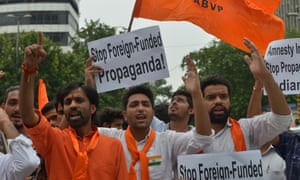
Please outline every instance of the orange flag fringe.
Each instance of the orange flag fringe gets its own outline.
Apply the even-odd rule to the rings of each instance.
[[[248,48],[243,43],[243,38],[246,37],[255,43],[263,56],[269,43],[274,40],[283,39],[284,37],[284,23],[282,19],[272,14],[278,7],[280,0],[266,0],[266,2],[258,0],[208,0],[136,0],[133,16],[138,17],[162,21],[188,21],[202,28],[207,32],[228,43],[244,51],[249,52]]]
[[[44,105],[48,103],[48,98],[45,84],[43,80],[41,79],[39,79],[38,95],[38,108],[41,112],[41,110],[44,106]]]

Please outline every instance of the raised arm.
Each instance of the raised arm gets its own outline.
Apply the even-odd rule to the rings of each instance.
[[[22,74],[21,78],[20,87],[19,98],[20,102],[19,106],[21,114],[24,124],[28,127],[33,127],[38,124],[39,120],[39,118],[37,114],[35,114],[34,109],[34,82],[38,67],[40,63],[44,60],[46,56],[46,52],[43,48],[43,38],[42,33],[38,33],[38,44],[33,44],[29,46],[26,47],[24,53],[24,59],[22,67]]]
[[[187,75],[181,78],[185,82],[186,89],[192,96],[193,105],[194,109],[195,125],[197,133],[203,135],[211,135],[211,125],[207,107],[205,106],[204,101],[201,90],[200,84],[200,80],[198,75],[196,66],[192,60],[189,56],[186,56],[187,68]]]
[[[251,59],[249,56],[245,56],[244,59],[253,75],[255,79],[262,83],[268,95],[268,98],[270,106],[272,110],[275,114],[282,115],[287,115],[291,113],[290,109],[282,92],[278,86],[272,75],[268,70],[263,59],[255,45],[255,44],[246,38],[244,40],[244,44],[248,47],[251,53]]]
[[[262,109],[261,105],[263,88],[262,84],[258,81],[256,79],[252,92],[248,106],[247,113],[247,117],[252,117],[256,115],[258,115],[262,113]]]

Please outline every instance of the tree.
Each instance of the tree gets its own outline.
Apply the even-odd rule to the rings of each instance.
[[[16,68],[16,62],[15,48],[10,48],[15,46],[15,34],[0,34],[1,43],[1,47],[0,66],[6,74],[1,80],[0,89],[2,95],[4,95],[4,90],[10,86],[19,84],[21,72],[21,63],[23,62],[23,58],[24,50],[26,46],[37,42],[37,33],[33,32],[25,33],[24,32],[20,34],[19,45],[18,64]],[[37,79],[40,78],[44,79],[46,84],[49,97],[53,97],[56,92],[57,92],[58,88],[63,86],[71,77],[67,74],[72,65],[72,62],[68,62],[68,59],[65,58],[59,46],[51,41],[46,37],[44,39],[44,47],[47,52],[47,56],[45,61],[39,66],[40,71],[37,75]],[[66,67],[62,66],[66,62],[70,63],[71,65]]]

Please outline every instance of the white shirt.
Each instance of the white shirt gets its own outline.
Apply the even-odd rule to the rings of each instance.
[[[292,119],[292,115],[279,115],[269,112],[250,118],[245,118],[238,121],[242,129],[246,145],[247,150],[258,149],[264,144],[269,141],[282,132],[287,130],[291,123]],[[235,150],[230,128],[232,125],[228,121],[224,128],[215,134],[213,143],[212,144],[212,149],[208,150],[211,152],[234,152]]]
[[[206,136],[200,135],[196,133],[195,129],[194,129],[186,133],[179,133],[174,131],[156,132],[156,136],[154,141],[150,149],[148,150],[147,155],[148,159],[152,157],[154,159],[150,162],[155,165],[149,166],[149,175],[151,180],[170,180],[177,177],[177,156],[181,154],[185,154],[196,153],[203,149],[205,153],[206,151],[205,149],[212,143],[212,136]],[[105,135],[113,137],[120,139],[125,153],[127,164],[129,170],[132,159],[129,151],[128,150],[125,138],[125,131],[115,129],[105,128],[99,128],[99,132]],[[140,162],[138,161],[135,166],[135,168],[137,175],[137,179],[140,180]],[[137,143],[138,149],[142,150],[148,137],[148,136],[143,140]],[[174,170],[175,175],[172,174]]]
[[[268,150],[266,152],[262,153],[263,171],[264,175],[264,180],[286,180],[285,170],[286,168],[286,164],[285,160],[281,158],[282,157],[278,155],[273,146],[270,146]]]
[[[40,160],[36,153],[33,149],[31,140],[22,135],[20,135],[14,139],[8,139],[8,143],[10,151],[10,152],[11,153],[7,154],[0,153],[0,174],[1,180],[22,180],[26,178],[28,176],[37,168],[40,163]]]

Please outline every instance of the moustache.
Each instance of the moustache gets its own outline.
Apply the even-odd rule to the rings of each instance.
[[[220,104],[216,105],[212,108],[212,111],[219,110],[226,110],[225,106],[224,106]]]

